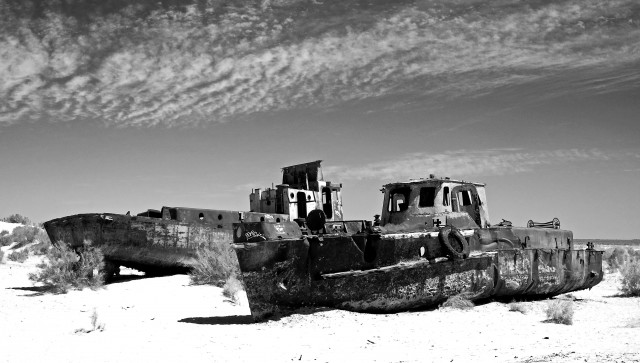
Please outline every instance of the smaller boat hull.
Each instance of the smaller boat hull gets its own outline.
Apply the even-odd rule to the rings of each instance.
[[[286,220],[287,216],[258,213],[216,210],[201,210],[185,208],[170,208],[176,211],[176,215],[158,218],[138,215],[134,216],[109,213],[95,213],[81,214],[58,218],[43,223],[52,243],[64,243],[74,249],[81,249],[87,242],[101,250],[108,265],[112,267],[125,266],[156,275],[163,275],[177,273],[187,273],[196,265],[197,249],[212,249],[218,244],[230,244],[233,240],[233,223],[239,222],[241,217],[248,221],[282,218]],[[201,221],[198,215],[206,217]]]

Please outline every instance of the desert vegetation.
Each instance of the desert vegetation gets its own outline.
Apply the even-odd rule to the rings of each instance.
[[[29,218],[14,213],[12,216],[0,219],[4,222],[25,224],[22,226],[15,227],[12,232],[4,230],[0,232],[0,246],[10,246],[10,250],[6,252],[7,260],[22,263],[26,261],[30,254],[39,255],[45,254],[51,244],[46,232],[40,227],[35,225],[31,225]],[[2,257],[6,254],[2,252]]]
[[[621,280],[619,288],[623,295],[628,296],[640,296],[640,250],[635,250],[630,247],[617,247],[606,249],[603,255],[603,259],[606,263],[610,272],[620,271]]]
[[[19,214],[13,214],[7,217],[1,218],[0,217],[0,221],[1,221],[9,223],[17,223],[25,225],[30,225],[32,224],[29,218],[26,217]]]
[[[216,243],[207,248],[201,248],[196,251],[196,263],[190,274],[190,280],[192,284],[197,285],[207,284],[222,287],[224,296],[235,302],[237,298],[237,292],[242,290],[242,284],[239,278],[239,268],[236,255],[229,244],[225,243]]]
[[[59,243],[48,250],[42,262],[37,265],[38,271],[29,275],[29,279],[35,283],[41,283],[45,286],[50,288],[53,292],[64,293],[71,289],[82,289],[86,287],[94,289],[102,286],[104,282],[104,277],[102,272],[104,265],[104,258],[100,250],[92,246],[90,241],[85,241],[85,245],[80,251],[76,252],[63,243]]]
[[[104,323],[99,320],[98,315],[98,314],[95,308],[94,308],[90,318],[91,327],[88,329],[84,328],[76,329],[75,332],[76,334],[81,333],[89,333],[97,331],[99,332],[104,331],[105,325]]]
[[[7,259],[16,262],[22,263],[26,261],[28,259],[29,255],[29,250],[27,249],[23,249],[19,251],[14,251],[12,252],[7,255]]]
[[[559,324],[572,325],[574,312],[573,307],[573,300],[565,299],[555,299],[547,302],[547,306],[545,312],[548,320],[547,321]]]
[[[620,289],[624,295],[631,296],[640,296],[640,263],[637,259],[636,261],[628,263],[622,266],[620,270],[621,274],[621,285]]]
[[[470,300],[468,294],[462,293],[457,295],[451,296],[440,306],[443,308],[448,308],[464,310],[475,308],[475,304]]]
[[[519,312],[523,314],[526,314],[528,311],[528,306],[521,302],[511,302],[509,305],[509,311],[515,312]]]

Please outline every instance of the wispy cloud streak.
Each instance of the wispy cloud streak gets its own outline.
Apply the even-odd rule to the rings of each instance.
[[[640,5],[631,0],[576,0],[541,4],[512,1],[481,3],[472,1],[450,2],[400,2],[388,5],[354,6],[353,10],[298,1],[250,3],[226,8],[205,0],[182,8],[152,8],[133,5],[85,20],[67,12],[47,9],[37,16],[25,16],[26,12],[0,0],[0,9],[13,16],[2,17],[0,27],[0,125],[40,119],[55,122],[92,118],[116,126],[179,126],[225,121],[254,112],[325,106],[392,95],[451,97],[485,94],[501,86],[538,81],[574,70],[588,70],[589,76],[572,82],[570,91],[608,92],[640,85]],[[552,92],[569,92],[569,87],[561,87]]]
[[[633,160],[640,161],[640,157],[635,153],[621,152],[607,152],[597,149],[570,149],[543,151],[529,151],[518,149],[491,149],[487,150],[462,150],[439,153],[413,153],[404,155],[394,160],[386,160],[355,166],[330,166],[325,168],[325,173],[337,180],[355,180],[372,179],[392,181],[405,180],[411,178],[425,177],[432,173],[440,176],[461,177],[497,175],[506,175],[533,171],[538,168],[551,165],[565,165],[572,162],[623,160]]]

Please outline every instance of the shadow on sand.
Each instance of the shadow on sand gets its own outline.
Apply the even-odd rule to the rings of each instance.
[[[195,317],[185,318],[178,321],[178,322],[195,324],[216,325],[239,325],[250,324],[255,323],[251,315],[234,315],[232,316],[225,316],[203,317]]]
[[[34,292],[31,294],[27,294],[21,296],[31,297],[40,296],[41,296],[45,294],[46,293],[55,293],[54,289],[48,286],[32,286],[30,287],[7,287],[6,289],[25,291],[29,291]]]
[[[303,307],[298,309],[286,310],[281,310],[276,314],[264,318],[258,321],[254,320],[251,315],[216,316],[210,317],[191,317],[182,319],[177,322],[197,324],[216,325],[233,325],[256,324],[271,321],[278,321],[283,318],[295,315],[310,315],[316,313],[333,310],[332,308],[320,307]]]

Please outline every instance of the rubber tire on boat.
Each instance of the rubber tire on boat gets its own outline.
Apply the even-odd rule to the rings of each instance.
[[[446,226],[440,229],[438,236],[441,243],[446,249],[449,256],[455,259],[466,259],[469,255],[469,245],[465,237],[461,233],[458,229],[452,226]]]

